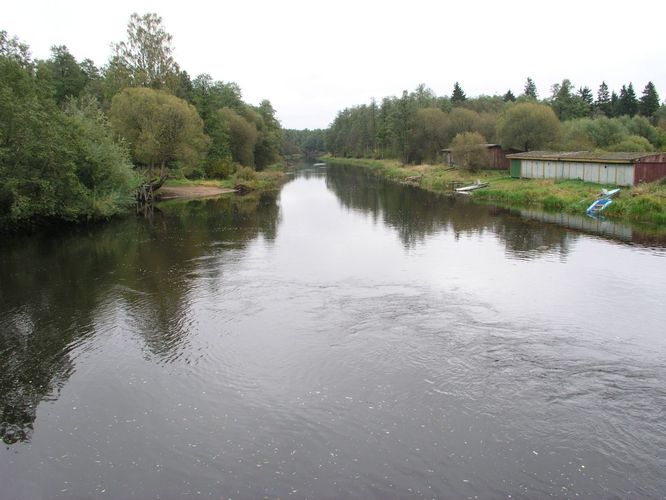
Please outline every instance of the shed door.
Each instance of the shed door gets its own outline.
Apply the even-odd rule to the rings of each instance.
[[[514,178],[520,178],[521,176],[521,165],[520,160],[515,159],[511,159],[510,168],[510,176]]]

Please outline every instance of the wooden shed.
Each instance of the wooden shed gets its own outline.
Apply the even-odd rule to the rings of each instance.
[[[577,179],[595,183],[622,186],[636,185],[642,182],[650,182],[666,177],[666,153],[643,153],[623,152],[609,153],[532,151],[528,152],[506,155],[510,162],[510,176],[518,178],[562,179]]]
[[[511,149],[505,150],[498,144],[485,144],[488,154],[488,169],[508,170],[510,165],[509,159],[507,157],[508,154],[516,153],[520,150]],[[443,161],[451,166],[455,165],[455,158],[453,158],[451,149],[442,149]]]

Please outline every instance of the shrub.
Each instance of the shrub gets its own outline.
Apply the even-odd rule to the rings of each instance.
[[[451,143],[451,150],[454,162],[461,167],[471,171],[475,171],[488,166],[488,156],[485,138],[477,132],[467,132],[456,135]]]
[[[217,178],[226,179],[233,173],[234,169],[233,161],[229,158],[222,159],[218,159],[209,161],[206,165],[206,174],[208,178]]]
[[[249,167],[242,166],[237,169],[236,174],[237,179],[241,180],[250,181],[256,181],[257,177],[256,173],[253,169]]]

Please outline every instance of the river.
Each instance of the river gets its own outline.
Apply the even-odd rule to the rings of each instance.
[[[79,498],[573,498],[663,498],[666,493],[666,256],[663,242],[614,239],[524,217],[505,210],[442,197],[378,180],[354,168],[309,166],[299,169],[278,193],[163,203],[149,219],[139,216],[59,233],[6,238],[0,244],[0,485],[2,499]]]

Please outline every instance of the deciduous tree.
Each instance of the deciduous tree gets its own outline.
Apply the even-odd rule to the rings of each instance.
[[[132,86],[140,86],[158,89],[167,88],[178,80],[179,67],[173,57],[172,36],[166,32],[162,24],[162,18],[153,12],[140,16],[134,12],[130,18],[127,29],[127,40],[113,45],[115,64],[125,67],[130,76]]]
[[[546,105],[526,102],[512,105],[501,115],[498,125],[498,134],[503,148],[513,148],[526,151],[544,148],[558,142],[560,134],[560,123],[552,109]]]
[[[203,158],[208,148],[209,138],[203,133],[203,123],[196,110],[193,106],[165,91],[143,88],[126,88],[113,98],[110,113],[111,124],[115,132],[128,142],[135,162],[149,168],[151,175],[155,167],[160,167],[160,177],[165,178],[167,168],[177,161],[188,167],[192,167]]]
[[[486,139],[480,134],[476,132],[465,132],[455,136],[450,147],[454,163],[461,167],[472,171],[476,171],[488,166],[488,156],[486,144]]]

